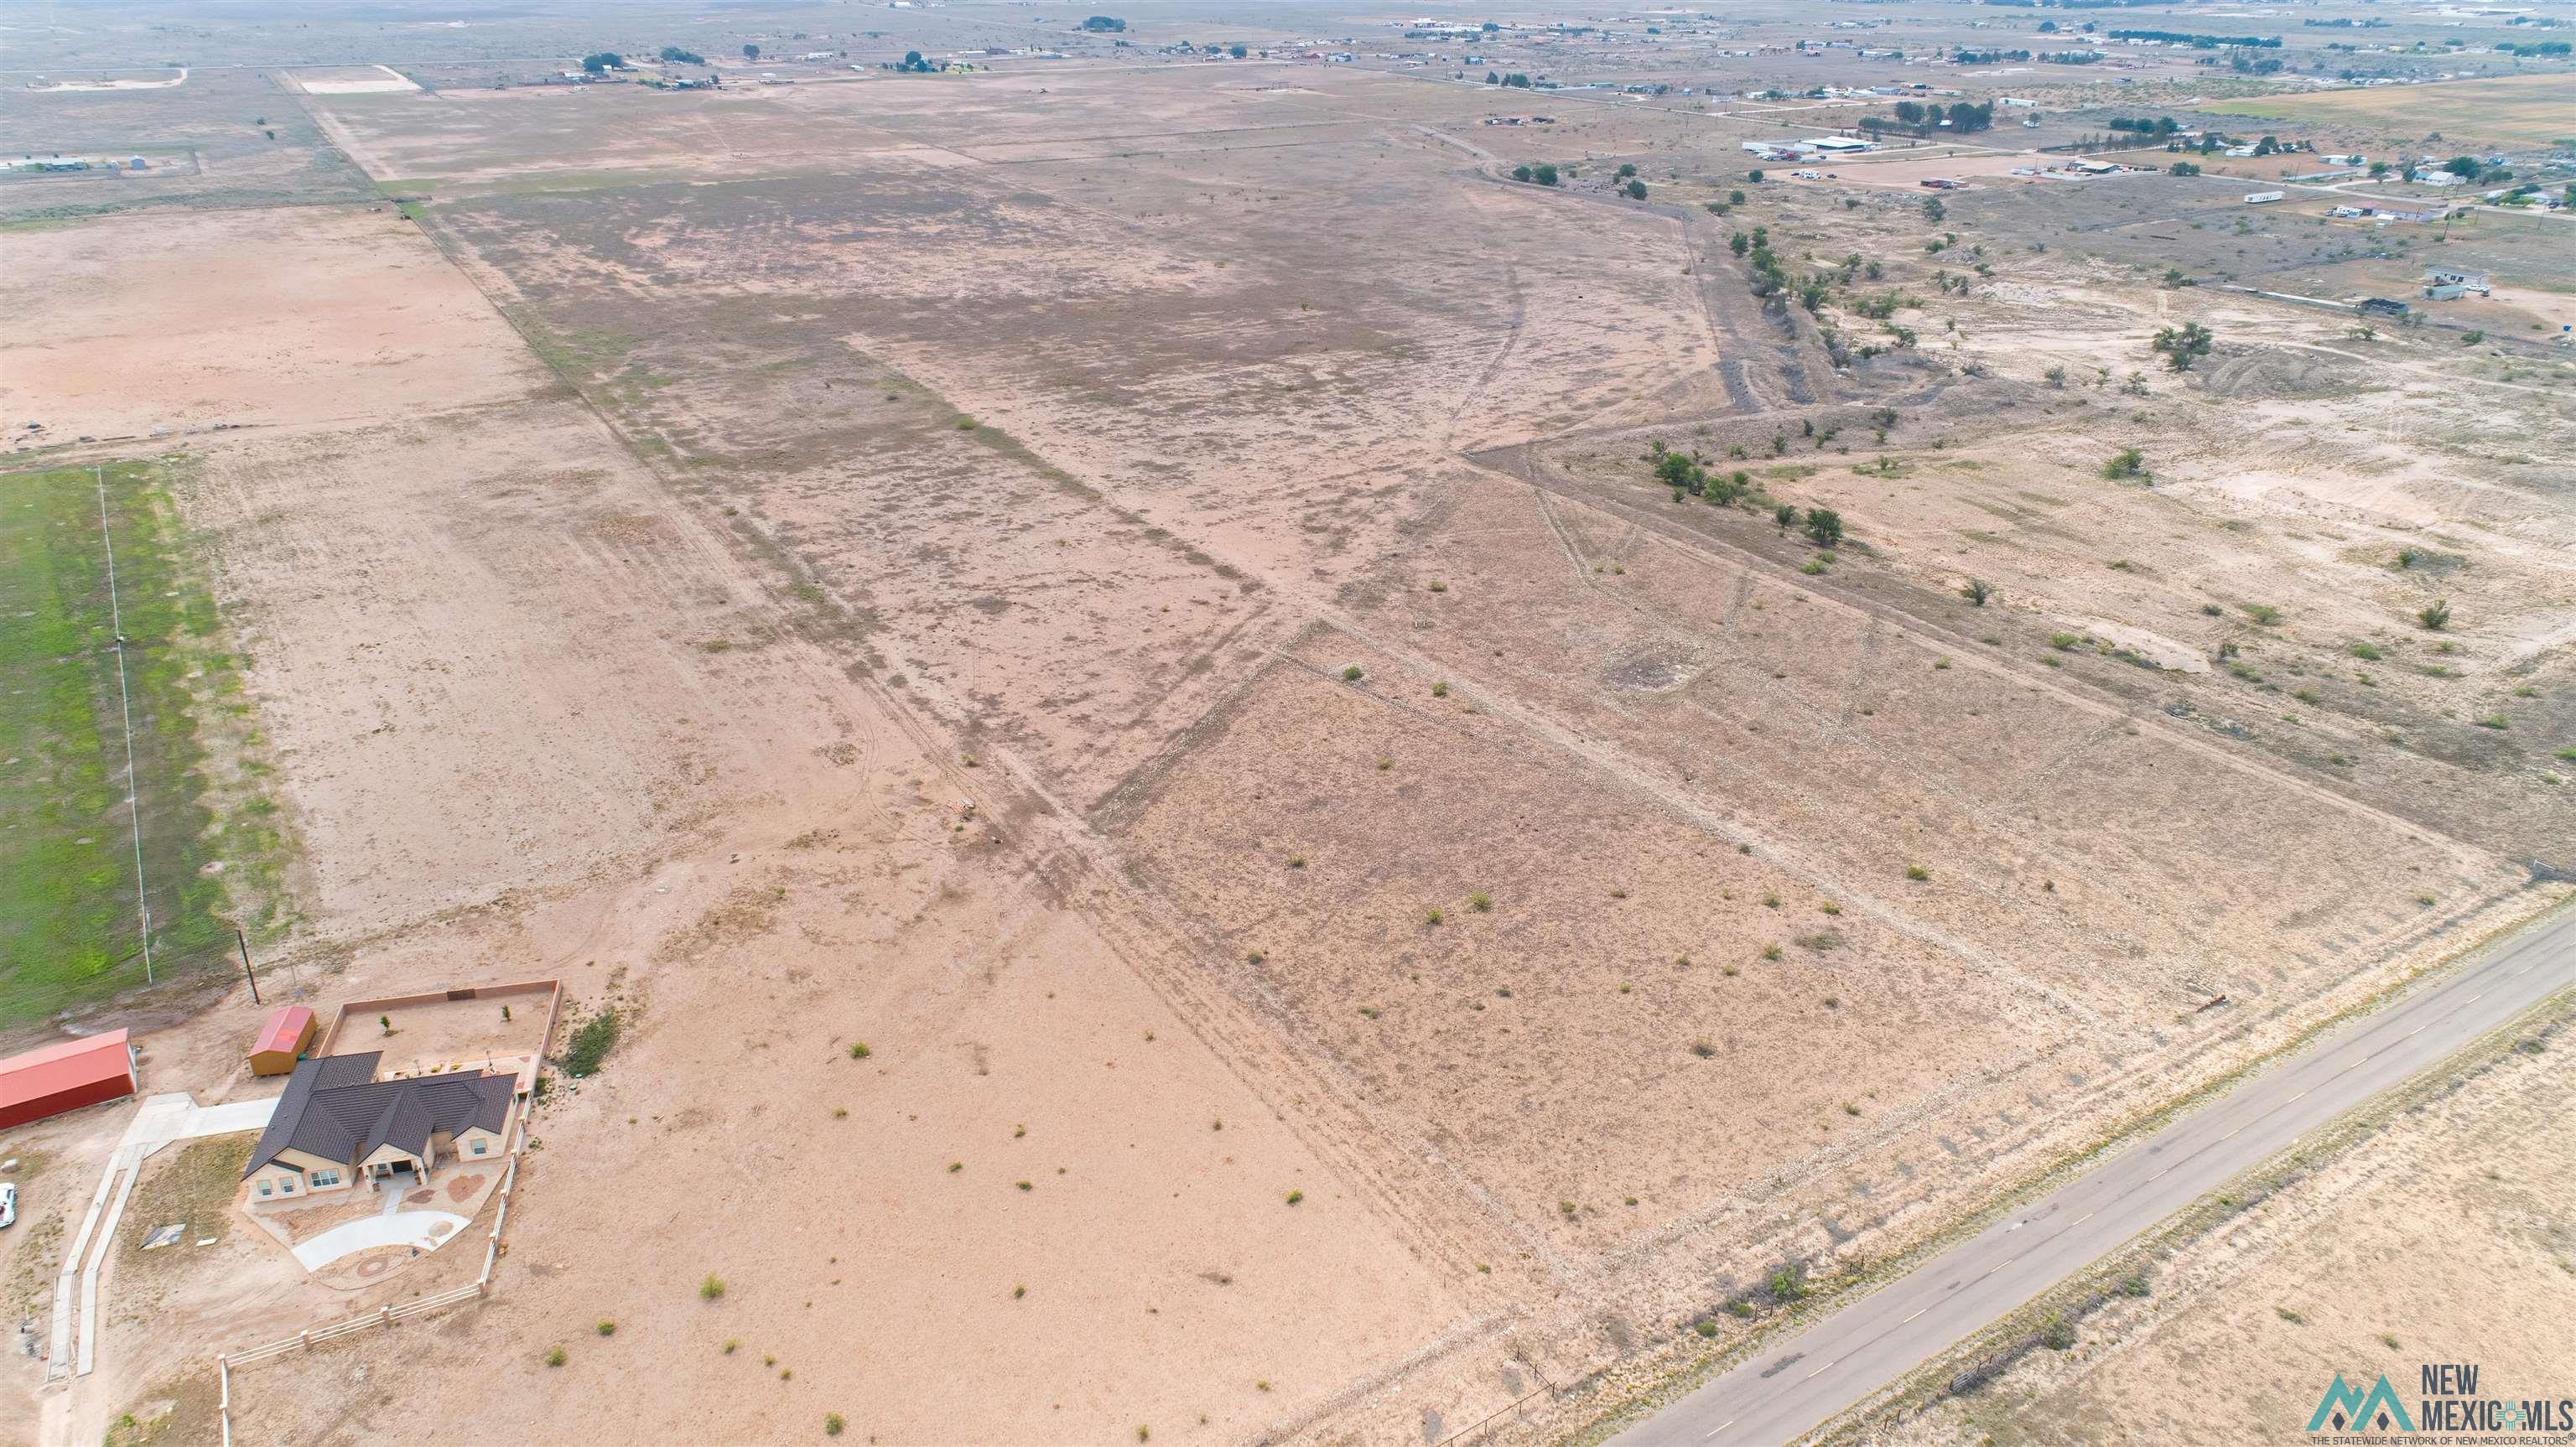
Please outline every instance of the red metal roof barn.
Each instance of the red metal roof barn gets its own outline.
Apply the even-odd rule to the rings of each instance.
[[[126,1029],[120,1029],[94,1037],[64,1042],[0,1060],[0,1129],[10,1128],[92,1104],[118,1099],[136,1093],[140,1086]]]
[[[258,1076],[291,1074],[299,1056],[311,1044],[317,1028],[315,1013],[309,1006],[287,1006],[278,1010],[268,1019],[256,1040],[248,1058],[252,1073]]]

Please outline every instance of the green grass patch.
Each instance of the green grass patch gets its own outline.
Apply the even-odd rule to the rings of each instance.
[[[135,809],[130,807],[115,621],[121,615],[146,889],[158,977],[198,968],[230,968],[234,922],[263,929],[276,923],[286,839],[272,809],[242,808],[238,752],[249,724],[237,660],[222,651],[216,608],[191,564],[162,463],[121,463],[104,469],[107,521],[115,546],[115,607],[111,607],[98,484],[87,467],[0,476],[0,783],[0,1030],[145,982],[136,878]]]

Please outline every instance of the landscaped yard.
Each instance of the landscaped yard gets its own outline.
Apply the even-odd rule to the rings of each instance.
[[[239,689],[234,661],[217,650],[214,604],[187,566],[165,468],[152,462],[11,474],[0,480],[0,1030],[144,982],[140,904],[151,909],[156,975],[222,963],[231,939],[226,873],[256,883],[272,882],[281,842],[263,803],[245,800],[220,849],[200,716]],[[125,716],[130,705],[146,890],[137,901],[136,806],[129,803]],[[115,599],[102,537],[102,483],[106,526],[114,541]],[[120,695],[117,638],[122,624],[126,696]]]

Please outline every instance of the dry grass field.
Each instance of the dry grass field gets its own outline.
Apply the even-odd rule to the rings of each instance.
[[[2447,139],[2509,147],[2563,146],[2576,135],[2576,104],[2568,100],[2564,73],[2540,73],[2452,81],[2432,86],[2387,87],[2337,91],[2280,99],[2244,99],[2219,102],[2210,109],[2225,114],[2374,130],[2390,137],[2414,138],[2438,135]]]
[[[293,939],[331,999],[551,976],[625,1028],[597,1075],[553,1080],[490,1302],[236,1377],[238,1441],[371,1441],[456,1412],[623,1441],[802,1439],[833,1416],[872,1441],[1439,1442],[1531,1394],[1670,1358],[1705,1316],[1790,1262],[1828,1277],[1929,1240],[2001,1189],[2560,899],[2576,862],[2575,367],[2519,335],[2467,346],[2443,321],[2356,337],[2350,316],[2226,288],[2402,287],[2438,244],[2502,272],[2547,276],[2554,219],[2496,216],[2410,247],[2285,209],[2239,226],[2241,180],[2026,181],[1999,158],[1901,155],[1823,182],[1749,182],[1740,141],[1816,121],[1727,99],[1498,92],[1375,64],[1164,58],[1169,38],[1232,39],[1204,13],[1140,23],[1126,52],[963,5],[839,49],[1067,44],[1076,58],[922,78],[816,62],[767,87],[711,38],[723,91],[524,84],[548,68],[453,37],[393,56],[329,27],[263,102],[342,190],[279,205],[267,185],[0,229],[0,413],[47,423],[42,460],[166,456],[300,850]],[[204,1426],[187,1363],[342,1308],[279,1285],[256,1318],[141,1351],[114,1326],[99,1378],[46,1409],[46,1441],[91,1440],[138,1400],[178,1400],[174,1442]],[[246,1004],[155,1036],[220,1080]],[[7,97],[12,135],[48,106],[181,105],[188,89]],[[1755,230],[1814,304],[1765,305],[1733,238]],[[1838,73],[1819,55],[1724,60],[1728,91]],[[1363,22],[1286,6],[1256,41],[1292,51]],[[1554,65],[1653,68],[1571,37],[1501,39]],[[1724,507],[1657,478],[1663,451],[1745,481]],[[2192,321],[2217,338],[2191,371],[2165,370],[2149,335]],[[1974,176],[1930,217],[1916,171]],[[419,90],[364,79],[380,55]]]

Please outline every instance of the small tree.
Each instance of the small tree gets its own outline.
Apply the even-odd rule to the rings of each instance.
[[[1927,222],[1938,223],[1945,219],[1946,209],[1938,197],[1925,197],[1922,204],[1922,210]]]
[[[1534,168],[1533,176],[1537,184],[1553,187],[1559,184],[1559,169],[1552,163],[1540,163]]]
[[[1798,509],[1790,505],[1782,504],[1775,507],[1773,515],[1777,530],[1784,534],[1788,528],[1796,524],[1798,517]]]
[[[2188,370],[2197,359],[2208,354],[2214,345],[2214,336],[2205,326],[2192,321],[2179,329],[2170,327],[2160,328],[2151,340],[2151,349],[2165,356],[2170,369],[2179,372]]]
[[[1647,198],[1648,188],[1642,180],[1630,179],[1625,188],[1626,194],[1633,200],[1641,201]]]
[[[2132,447],[2123,450],[2103,466],[2102,474],[2106,479],[2115,480],[2142,479],[2148,475],[2144,465],[2143,453],[2140,449]]]
[[[1971,577],[1959,591],[1973,606],[1982,608],[1994,595],[1993,587],[1983,580]]]
[[[1748,172],[1748,182],[1759,183],[1764,180],[1764,171],[1756,167]]]
[[[746,43],[741,48],[741,53],[747,61],[758,61],[762,49],[755,43]]]
[[[1809,537],[1821,547],[1833,548],[1841,542],[1843,535],[1843,523],[1835,509],[1813,508],[1806,513],[1806,530]]]
[[[1525,183],[1532,181],[1534,174],[1530,166],[1523,164],[1515,167],[1512,173],[1513,178],[1517,181]]]

